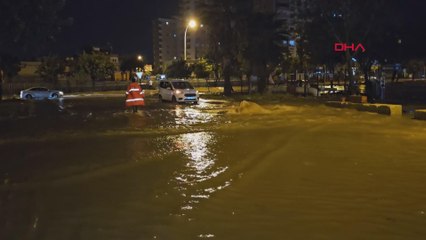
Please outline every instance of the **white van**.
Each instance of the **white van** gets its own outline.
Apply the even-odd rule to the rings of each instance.
[[[199,94],[189,82],[184,80],[161,80],[159,83],[159,97],[160,101],[183,102],[189,102],[197,104],[199,100]]]

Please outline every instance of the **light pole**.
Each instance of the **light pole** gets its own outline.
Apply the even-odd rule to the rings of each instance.
[[[143,75],[143,60],[144,60],[142,55],[138,55],[137,58],[136,77],[137,76],[139,80],[141,80]]]
[[[187,34],[188,28],[194,28],[196,25],[196,21],[194,20],[190,20],[187,25],[184,33],[184,59],[186,62],[187,58],[187,49],[186,45],[187,41]]]

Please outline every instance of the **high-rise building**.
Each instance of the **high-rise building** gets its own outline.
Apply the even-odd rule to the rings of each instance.
[[[180,59],[181,54],[180,53],[178,45],[179,41],[179,37],[177,32],[177,28],[178,24],[176,19],[159,18],[159,19],[153,21],[153,47],[154,65],[154,69],[157,70],[161,69],[165,70],[167,66],[171,64],[172,61]]]
[[[275,0],[276,4],[276,20],[281,21],[286,25],[289,31],[295,31],[300,23],[302,23],[302,20],[300,16],[301,11],[303,11],[306,7],[307,1],[305,0]]]
[[[301,36],[302,33],[300,31],[303,26],[304,20],[301,16],[302,11],[304,11],[307,6],[307,0],[275,0],[275,20],[281,24],[282,28],[280,30],[287,33],[289,38],[285,44],[287,45],[291,56],[295,58],[297,55],[297,41]]]
[[[153,46],[154,66],[155,70],[161,69],[165,70],[173,61],[177,60],[184,59],[184,35],[190,19],[193,19],[197,21],[197,26],[193,29],[188,27],[186,41],[186,56],[188,61],[195,61],[205,56],[208,49],[208,45],[206,29],[200,20],[198,14],[201,12],[200,5],[204,0],[180,0],[179,7],[179,13],[177,17],[169,18],[160,18],[153,21]]]

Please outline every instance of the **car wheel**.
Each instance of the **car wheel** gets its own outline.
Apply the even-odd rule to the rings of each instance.
[[[161,95],[158,96],[160,102],[164,102],[164,101]]]
[[[174,103],[178,102],[177,101],[175,96],[172,96],[172,102]]]
[[[52,98],[55,99],[59,98],[59,95],[57,93],[53,93],[55,94],[52,94]]]
[[[34,99],[33,98],[31,94],[27,94],[25,97],[25,99],[32,100],[30,99]]]

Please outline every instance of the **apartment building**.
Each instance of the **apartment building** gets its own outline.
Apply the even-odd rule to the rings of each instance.
[[[180,0],[179,5],[179,12],[177,16],[173,18],[162,18],[155,20],[153,24],[154,60],[154,68],[157,69],[161,68],[164,69],[174,60],[184,59],[184,46],[186,45],[186,58],[189,62],[193,62],[205,56],[208,52],[209,46],[207,36],[208,26],[204,26],[202,22],[199,21],[202,4],[213,0]],[[258,12],[275,14],[275,20],[281,22],[287,32],[291,35],[295,35],[298,22],[300,24],[299,12],[306,0],[253,0],[253,9]],[[296,50],[295,39],[291,39],[288,43],[290,51],[292,55],[296,54]],[[197,22],[195,29],[187,28],[189,20],[195,19]],[[186,28],[186,43],[184,43],[185,37],[184,37]]]
[[[163,70],[175,60],[177,60],[181,58],[180,48],[177,46],[180,42],[180,37],[177,31],[178,29],[178,23],[177,19],[169,18],[160,18],[153,21],[153,46],[154,68],[156,70],[163,69]]]
[[[298,25],[299,24],[303,23],[303,19],[300,17],[301,11],[303,11],[307,6],[307,1],[305,0],[275,0],[276,4],[276,20],[278,21],[282,21],[287,27],[289,31],[294,31],[297,29]]]

